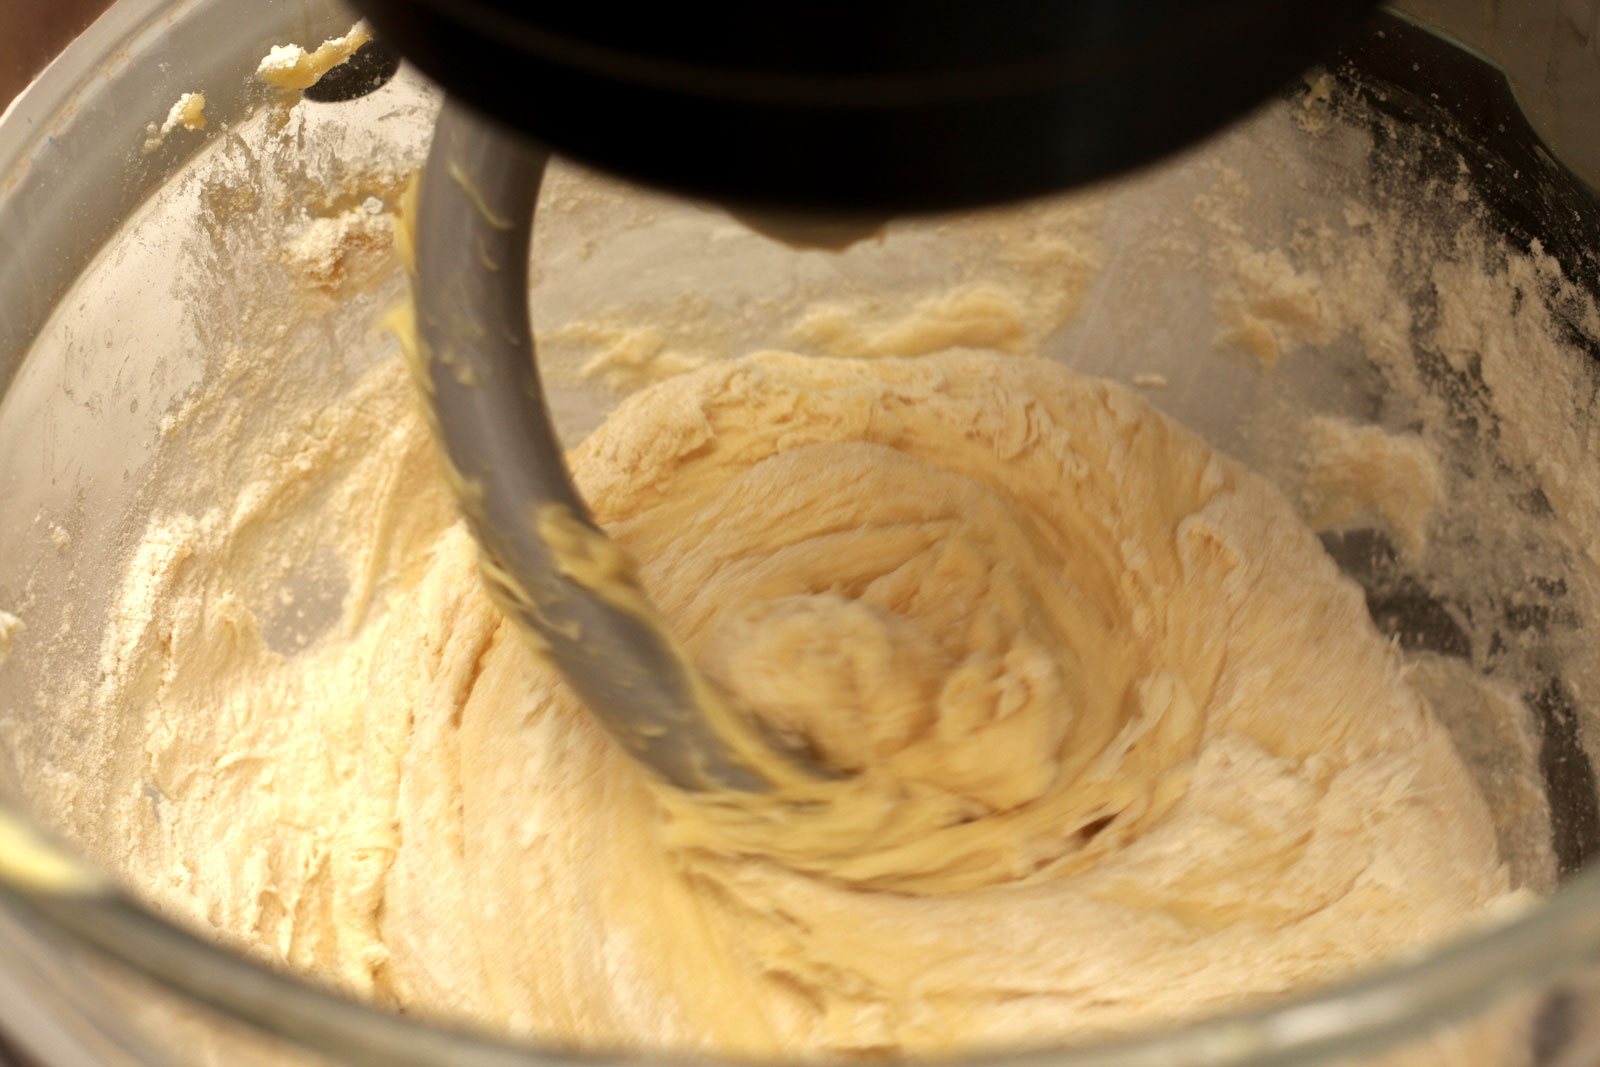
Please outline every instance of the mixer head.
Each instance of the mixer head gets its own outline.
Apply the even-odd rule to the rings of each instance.
[[[649,184],[731,205],[866,214],[959,208],[1014,199],[1099,179],[1161,157],[1220,128],[1331,52],[1375,6],[1371,0],[1328,0],[1313,4],[1265,0],[814,0],[801,4],[752,4],[728,0],[682,5],[529,4],[512,0],[355,0],[382,36],[458,99],[519,129],[559,153]]]

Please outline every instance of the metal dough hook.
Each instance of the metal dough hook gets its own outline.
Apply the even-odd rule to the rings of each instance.
[[[765,743],[755,723],[742,723],[702,677],[640,588],[624,555],[596,526],[569,475],[546,410],[529,314],[529,258],[535,206],[549,151],[458,104],[445,103],[422,180],[415,224],[416,377],[428,398],[437,440],[450,466],[460,504],[481,547],[484,574],[499,605],[535,640],[591,712],[634,756],[679,788],[766,791],[776,784],[751,761],[749,743]],[[825,773],[789,753],[795,776],[816,777]],[[763,747],[781,751],[774,738]]]

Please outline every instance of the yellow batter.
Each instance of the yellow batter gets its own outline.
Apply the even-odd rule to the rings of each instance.
[[[378,367],[349,399],[276,443],[235,506],[147,537],[128,601],[160,606],[159,641],[125,652],[157,661],[120,695],[158,708],[122,825],[103,848],[156,898],[257,952],[417,1013],[465,1018],[564,1043],[772,1052],[911,1053],[1056,1041],[1210,1013],[1334,978],[1468,926],[1509,890],[1484,802],[1362,603],[1279,493],[1122,388],[1023,357],[954,352],[866,362],[766,354],[704,368],[629,398],[572,458],[578,484],[706,672],[772,723],[856,774],[803,811],[781,802],[695,801],[660,790],[614,746],[489,603],[398,367]],[[246,587],[253,543],[291,520],[349,575],[341,623],[292,656],[270,647]]]

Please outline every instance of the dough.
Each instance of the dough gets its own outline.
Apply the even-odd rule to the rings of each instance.
[[[305,90],[316,84],[328,71],[344,62],[371,39],[371,31],[364,20],[357,23],[341,37],[327,39],[317,48],[309,51],[297,45],[275,45],[258,64],[257,76],[267,83],[289,90]]]
[[[722,1051],[911,1054],[1076,1039],[1215,1012],[1339,977],[1475,923],[1509,889],[1484,801],[1362,602],[1279,493],[1125,390],[1027,357],[956,351],[914,359],[807,359],[773,352],[706,367],[633,396],[571,457],[578,484],[706,671],[779,730],[807,741],[854,777],[801,796],[687,798],[658,787],[603,734],[479,588],[474,544],[454,515],[397,368],[387,365],[275,454],[235,508],[151,536],[135,572],[162,634],[139,691],[155,710],[143,777],[126,799],[113,862],[172,911],[209,924],[227,941],[415,1013],[470,1020],[561,1043]],[[272,647],[242,575],[266,526],[294,520],[349,567],[341,621],[291,655]]]

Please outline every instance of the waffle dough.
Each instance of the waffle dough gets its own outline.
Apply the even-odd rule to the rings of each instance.
[[[849,361],[766,354],[704,368],[629,398],[573,456],[574,473],[600,521],[638,559],[641,578],[709,674],[782,731],[804,738],[854,777],[803,796],[686,799],[654,786],[593,723],[480,590],[472,541],[456,520],[394,368],[385,368],[247,495],[263,508],[319,508],[324,531],[367,569],[340,625],[297,656],[271,653],[232,589],[246,526],[192,532],[166,601],[174,615],[148,760],[161,818],[138,807],[123,829],[124,867],[163,900],[253,951],[415,1013],[469,1020],[578,1046],[709,1048],[729,1053],[913,1053],[1080,1038],[1219,1011],[1334,978],[1469,926],[1509,890],[1484,801],[1349,583],[1279,493],[1122,388],[1033,359],[958,351],[912,360]]]

